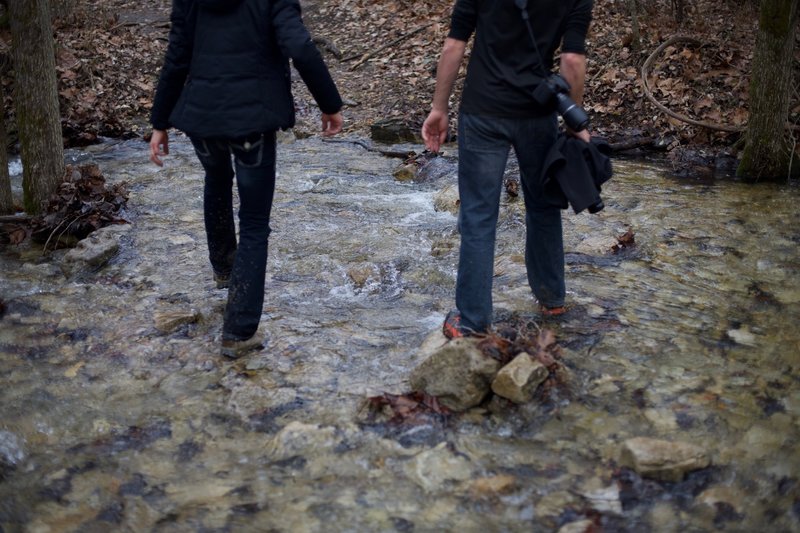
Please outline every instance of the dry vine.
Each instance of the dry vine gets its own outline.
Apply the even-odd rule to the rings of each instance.
[[[646,60],[641,69],[641,75],[645,94],[652,103],[661,111],[669,116],[686,123],[715,130],[733,133],[738,133],[744,131],[745,127],[735,127],[699,121],[672,111],[656,100],[649,86],[648,76],[650,68],[658,55],[669,46],[681,42],[685,42],[699,47],[702,43],[698,40],[694,38],[683,36],[673,36],[658,47]]]

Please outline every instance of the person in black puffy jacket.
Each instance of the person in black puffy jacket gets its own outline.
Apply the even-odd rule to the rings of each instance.
[[[217,288],[229,288],[222,330],[222,354],[234,358],[262,346],[263,340],[256,336],[263,305],[270,216],[275,186],[276,131],[293,127],[295,120],[289,64],[290,59],[319,106],[322,114],[322,131],[324,136],[334,135],[342,130],[341,98],[325,64],[302,21],[298,0],[173,0],[169,42],[155,95],[151,117],[153,129],[150,144],[150,160],[163,166],[162,156],[169,154],[168,129],[173,126],[187,134],[205,171],[204,214],[210,260]],[[237,241],[234,219],[232,185],[235,177],[239,195],[239,237]]]

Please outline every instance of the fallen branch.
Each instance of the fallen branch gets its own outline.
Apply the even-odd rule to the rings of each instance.
[[[656,139],[652,137],[638,137],[614,143],[609,143],[609,146],[612,152],[617,152],[629,150],[644,147],[652,147]]]
[[[437,23],[439,21],[435,21],[419,27],[407,33],[402,35],[396,39],[377,48],[361,56],[361,59],[352,66],[350,70],[355,70],[367,61],[384,50],[393,46],[421,32]]]
[[[735,127],[700,121],[693,119],[672,111],[655,99],[649,86],[648,77],[650,68],[656,57],[665,49],[669,46],[680,42],[684,42],[698,46],[702,44],[699,40],[690,37],[682,36],[674,36],[662,44],[650,55],[642,66],[641,73],[645,95],[659,110],[671,117],[689,124],[714,130],[736,133],[744,131],[745,127]]]
[[[335,143],[354,144],[363,148],[368,151],[378,153],[386,157],[406,159],[414,153],[410,151],[405,151],[385,150],[371,146],[370,144],[362,140],[356,139],[323,139],[323,142],[330,143]]]
[[[2,215],[0,218],[0,223],[11,223],[24,224],[29,223],[32,219],[32,217],[28,215]]]

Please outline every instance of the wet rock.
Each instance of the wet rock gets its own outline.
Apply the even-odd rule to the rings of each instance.
[[[429,157],[424,161],[422,155],[417,161],[421,163],[418,173],[418,180],[425,182],[436,181],[443,178],[449,177],[454,179],[457,173],[457,161],[451,159],[446,157],[439,156]]]
[[[4,476],[5,472],[14,468],[20,464],[25,458],[25,453],[23,449],[21,440],[13,433],[4,430],[0,430],[0,481]]]
[[[482,498],[511,493],[517,486],[517,481],[516,477],[506,474],[492,476],[479,478],[467,483],[468,493],[475,498]]]
[[[531,358],[529,354],[522,352],[499,371],[491,386],[493,392],[516,403],[525,403],[531,400],[537,388],[549,375],[548,369],[538,361]]]
[[[454,251],[456,247],[456,243],[452,240],[440,239],[433,242],[431,246],[431,256],[436,257],[442,257],[447,255]]]
[[[574,251],[588,255],[606,255],[612,253],[614,247],[618,245],[618,238],[612,235],[593,234],[588,236],[579,243],[576,246]]]
[[[353,283],[356,288],[363,288],[371,278],[378,280],[380,279],[380,269],[375,265],[370,263],[366,264],[356,265],[348,269],[347,275]]]
[[[130,226],[109,226],[95,231],[83,240],[79,241],[75,247],[65,254],[62,263],[62,268],[66,274],[70,276],[86,270],[94,270],[108,262],[119,250],[119,237],[121,233],[129,230]]]
[[[557,533],[586,533],[593,530],[594,524],[592,520],[581,520],[579,521],[571,522],[566,524],[559,529]]]
[[[591,479],[586,484],[581,493],[591,508],[601,513],[620,515],[622,514],[622,503],[620,497],[620,490],[617,484],[608,485],[604,485],[601,479]]]
[[[436,491],[444,487],[447,482],[454,481],[463,481],[472,478],[472,465],[468,458],[462,454],[458,454],[453,451],[448,443],[443,442],[431,450],[424,451],[415,456],[406,466],[405,471],[409,477],[427,492]]]
[[[726,332],[729,338],[738,344],[751,347],[756,347],[758,343],[756,335],[745,326],[738,329],[731,329]]]
[[[154,324],[156,329],[163,334],[168,334],[173,332],[183,325],[199,322],[200,316],[199,312],[192,310],[186,310],[184,311],[157,311],[154,315]]]
[[[543,524],[548,526],[551,530],[555,530],[555,525],[566,508],[571,508],[578,507],[578,497],[571,492],[565,491],[558,491],[544,495],[536,505],[536,515],[542,520]]]
[[[64,275],[63,271],[57,265],[50,263],[42,263],[38,264],[30,263],[25,263],[21,266],[23,271],[36,277],[40,277],[44,278],[49,277],[59,277]]]
[[[279,130],[276,134],[276,140],[278,144],[287,145],[296,142],[297,138],[293,129],[287,130]]]
[[[462,338],[448,343],[433,353],[417,367],[412,372],[410,379],[412,390],[424,392],[438,398],[441,403],[452,410],[461,411],[480,404],[490,392],[491,384],[500,367],[499,362],[485,355],[478,349],[474,339]]]
[[[434,196],[434,210],[440,212],[449,212],[455,215],[459,212],[460,200],[458,189],[456,185],[451,184],[446,186]]]
[[[324,427],[314,424],[305,424],[294,420],[281,430],[266,446],[266,454],[272,461],[283,461],[294,457],[312,454],[321,455],[333,450],[338,440],[336,436],[336,429],[332,427]]]
[[[635,437],[624,442],[620,456],[620,464],[636,471],[639,475],[665,481],[677,482],[682,480],[685,474],[692,471],[708,467],[711,461],[704,449],[692,444],[681,442],[674,442],[643,437]]]
[[[649,517],[650,531],[676,532],[681,530],[681,523],[685,518],[684,513],[674,506],[666,502],[656,502],[648,513]]]
[[[675,413],[667,409],[659,409],[651,408],[649,409],[645,409],[644,414],[645,418],[660,432],[670,432],[678,429],[678,423]]]
[[[393,172],[393,177],[398,181],[403,182],[407,182],[414,181],[417,175],[417,167],[413,164],[403,164],[396,168]]]
[[[744,506],[745,498],[743,494],[735,488],[727,486],[715,486],[707,489],[697,496],[695,500],[695,505],[697,510],[711,519],[716,518],[719,514],[729,512],[730,516],[740,515]]]

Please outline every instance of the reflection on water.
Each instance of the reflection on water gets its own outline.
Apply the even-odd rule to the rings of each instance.
[[[365,397],[406,391],[406,379],[421,357],[417,349],[452,305],[458,239],[453,214],[434,210],[433,196],[454,179],[450,172],[423,183],[397,183],[390,176],[397,163],[356,146],[310,139],[279,147],[279,170],[263,324],[270,341],[267,350],[234,364],[216,355],[225,293],[214,288],[207,263],[201,214],[202,179],[187,142],[177,138],[165,170],[148,165],[143,142],[96,146],[78,158],[97,160],[109,180],[129,182],[131,229],[122,238],[122,252],[105,268],[67,280],[34,250],[8,249],[1,257],[0,296],[7,306],[0,333],[0,529],[33,531],[154,530],[405,531],[464,530],[554,531],[566,523],[589,519],[611,531],[800,529],[800,373],[800,282],[800,230],[796,224],[800,191],[794,186],[695,183],[668,179],[657,164],[619,161],[616,176],[602,192],[607,208],[598,215],[564,214],[570,312],[566,319],[550,323],[566,351],[571,384],[544,405],[511,406],[497,401],[447,421],[397,431],[364,423]],[[638,435],[690,442],[708,450],[714,465],[675,484],[650,482],[617,467],[622,442]],[[504,198],[499,226],[495,286],[497,315],[538,318],[524,279],[524,213],[519,199]],[[173,312],[195,313],[200,318],[164,335],[155,326],[156,316]],[[617,237],[631,229],[636,246],[611,253]]]

